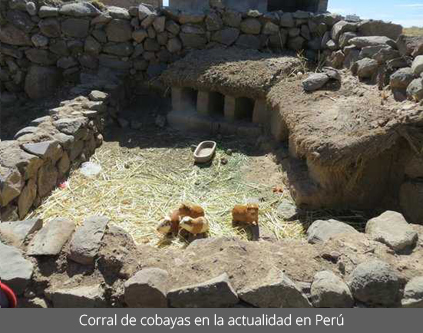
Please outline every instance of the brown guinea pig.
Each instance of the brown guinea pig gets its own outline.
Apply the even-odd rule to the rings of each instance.
[[[192,205],[182,204],[179,208],[179,213],[181,217],[182,218],[188,216],[194,219],[200,217],[204,217],[205,215],[203,208],[197,205]]]
[[[250,204],[246,205],[237,205],[232,209],[233,223],[234,225],[243,224],[249,224],[258,225],[258,213],[259,209],[258,205],[253,204]]]
[[[199,217],[194,219],[190,217],[187,216],[182,219],[180,223],[180,227],[185,230],[194,235],[205,233],[209,230],[209,225],[208,220],[204,217]]]

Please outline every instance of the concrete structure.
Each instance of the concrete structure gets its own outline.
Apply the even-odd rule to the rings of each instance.
[[[261,12],[280,10],[288,12],[293,12],[300,10],[314,12],[323,12],[327,10],[328,0],[241,0],[221,0],[226,7],[239,11],[247,11],[251,9],[255,9]],[[208,9],[213,1],[211,0],[169,0],[169,6],[174,9],[178,9],[184,11],[202,11]]]

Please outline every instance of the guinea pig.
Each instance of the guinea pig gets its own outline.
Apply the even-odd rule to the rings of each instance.
[[[249,204],[247,205],[237,205],[232,209],[233,223],[235,225],[237,225],[241,223],[248,224],[258,225],[258,213],[259,209],[258,205],[253,204]]]
[[[172,232],[173,223],[170,217],[165,217],[158,225],[156,230],[161,234],[166,235]]]
[[[204,217],[199,217],[194,219],[188,216],[187,216],[182,219],[180,223],[180,227],[185,230],[194,235],[205,233],[209,230],[209,225],[208,220]]]
[[[205,215],[203,208],[197,205],[192,205],[182,204],[179,208],[179,213],[181,217],[182,218],[188,216],[194,219],[200,217],[204,217]]]

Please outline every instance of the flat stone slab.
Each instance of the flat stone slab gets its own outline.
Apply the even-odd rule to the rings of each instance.
[[[33,272],[33,264],[28,260],[24,258],[21,251],[14,247],[6,245],[0,242],[0,280],[9,286],[18,295],[22,294],[29,283],[31,279]]]
[[[306,296],[302,292],[288,276],[282,272],[274,270],[270,272],[259,281],[254,286],[250,286],[239,291],[238,294],[240,299],[256,307],[265,308],[310,308],[312,307]]]
[[[18,247],[22,245],[25,240],[28,236],[41,229],[43,225],[43,219],[30,219],[28,220],[12,222],[6,222],[0,223],[0,237],[6,240],[14,245]]]
[[[58,289],[52,288],[45,291],[46,297],[52,301],[54,308],[98,308],[105,307],[106,303],[104,297],[104,291],[100,284],[89,286],[80,286],[72,288],[68,288]]]
[[[343,222],[331,219],[332,220],[318,220],[312,223],[312,224],[307,231],[307,238],[309,243],[314,244],[322,242],[325,242],[335,235],[347,233],[352,233],[356,234],[359,232],[351,226]]]
[[[94,260],[98,253],[109,219],[106,217],[94,216],[85,220],[83,225],[77,229],[71,240],[69,258],[74,261],[84,265],[93,264]]]
[[[58,218],[51,221],[39,231],[35,237],[33,238],[28,247],[27,254],[33,256],[37,256],[50,255],[54,256],[59,254],[62,248],[71,236],[75,229],[75,223],[68,219],[62,218]]]
[[[192,285],[172,290],[168,294],[168,299],[171,307],[180,308],[217,308],[233,306],[239,302],[237,295],[230,283],[228,275],[226,273],[200,284]]]
[[[374,240],[385,244],[392,249],[397,252],[413,249],[417,243],[418,237],[417,233],[405,219],[402,214],[391,211],[387,211],[381,215],[368,221],[366,225],[366,233]]]

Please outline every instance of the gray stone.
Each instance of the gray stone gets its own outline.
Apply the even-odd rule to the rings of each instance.
[[[138,43],[142,43],[148,36],[148,34],[146,30],[144,29],[139,29],[141,30],[137,30],[132,33],[132,38]]]
[[[421,277],[416,277],[410,280],[405,286],[403,298],[401,302],[403,307],[408,308],[423,308],[423,276],[419,276]]]
[[[0,280],[14,290],[15,293],[19,295],[23,294],[31,279],[33,272],[34,267],[32,263],[24,258],[21,251],[16,248],[12,246],[7,246],[0,242]]]
[[[0,237],[6,240],[14,245],[18,247],[22,245],[28,236],[41,229],[43,225],[43,219],[29,219],[29,220],[9,222],[4,222],[0,223]]]
[[[122,57],[127,57],[131,55],[133,53],[134,49],[131,43],[127,42],[123,42],[125,43],[112,43],[106,44],[103,48],[103,52],[114,55]]]
[[[297,209],[294,203],[291,202],[287,200],[283,200],[278,206],[277,211],[278,215],[279,215],[285,219],[289,219],[296,215],[297,213]]]
[[[59,14],[59,8],[47,6],[41,6],[39,10],[38,15],[40,18],[57,17]]]
[[[207,39],[203,36],[195,34],[190,34],[182,33],[179,35],[181,39],[184,46],[183,47],[200,49],[205,47],[207,43]]]
[[[359,58],[361,59],[366,58],[373,58],[379,51],[383,49],[390,48],[388,45],[379,45],[375,46],[371,46],[363,47],[360,52]]]
[[[94,37],[90,36],[85,40],[84,48],[85,52],[86,52],[92,55],[97,55],[101,53],[102,47],[101,45]]]
[[[419,76],[422,72],[423,74],[423,55],[420,55],[415,58],[412,64],[412,66],[411,68],[415,76]]]
[[[107,304],[104,297],[104,290],[100,284],[89,286],[79,286],[71,288],[63,288],[59,289],[53,288],[47,289],[45,292],[46,297],[52,301],[54,308],[99,308],[106,307]]]
[[[381,215],[368,221],[366,225],[366,233],[374,240],[385,244],[396,252],[400,252],[413,249],[417,243],[418,237],[417,232],[412,228],[401,214],[393,211],[387,211]]]
[[[289,49],[296,51],[302,50],[304,48],[305,40],[303,37],[299,36],[298,36],[294,38],[290,38],[288,41],[288,45],[287,43]]]
[[[280,17],[280,26],[282,27],[289,28],[293,28],[295,25],[295,21],[292,15],[292,13],[283,13]]]
[[[166,22],[166,30],[176,36],[177,35],[179,34],[180,30],[180,26],[175,21],[169,20],[167,21]]]
[[[106,27],[106,31],[107,35],[109,41],[114,42],[125,42],[131,40],[132,36],[132,28],[129,22],[125,20],[115,19],[111,21],[110,22]]]
[[[22,145],[22,149],[31,154],[35,155],[44,159],[50,159],[55,162],[61,157],[62,151],[60,144],[54,140],[52,141],[47,141],[35,143],[28,143]]]
[[[311,305],[306,296],[302,292],[288,276],[282,272],[277,270],[272,270],[267,275],[262,277],[255,285],[246,287],[238,291],[239,297],[242,300],[256,307],[265,308],[310,308]]]
[[[66,56],[70,54],[67,44],[64,40],[60,40],[54,41],[50,40],[50,45],[49,50],[55,54],[62,56]]]
[[[378,63],[376,60],[372,59],[365,58],[358,61],[352,66],[356,67],[352,69],[353,73],[356,73],[359,78],[362,79],[368,79],[373,78],[376,73],[377,73],[378,67]]]
[[[31,36],[31,40],[35,47],[44,47],[48,45],[49,41],[50,40],[46,37],[42,35],[38,34]]]
[[[91,3],[87,2],[80,2],[76,3],[66,4],[59,9],[60,14],[69,16],[78,17],[84,17],[89,16],[93,17],[99,15],[101,12],[94,6]]]
[[[394,24],[390,22],[386,22],[378,20],[368,20],[359,23],[358,30],[359,34],[366,36],[385,36],[394,40],[396,40],[402,33],[402,26],[398,24]]]
[[[355,46],[358,48],[362,48],[372,46],[381,46],[385,45],[390,46],[394,48],[396,47],[396,45],[395,41],[387,37],[381,36],[368,36],[366,37],[356,37],[349,40],[350,44]]]
[[[143,269],[138,272],[125,283],[125,291],[124,295],[126,304],[131,308],[164,308],[168,307],[167,297],[169,278],[169,274],[164,270],[157,268],[146,268],[148,269]]]
[[[0,30],[0,42],[7,44],[21,46],[31,46],[32,44],[31,40],[28,34],[12,25],[13,24],[7,24],[3,26],[2,26]]]
[[[182,308],[210,308],[229,307],[234,305],[239,302],[237,295],[230,283],[228,275],[225,272],[224,274],[200,284],[192,285],[172,290],[168,292],[168,299],[171,307]]]
[[[19,196],[24,185],[22,177],[19,171],[15,168],[3,168],[0,164],[0,205],[4,207],[8,205],[11,201]]]
[[[242,19],[242,14],[236,11],[230,10],[226,10],[225,12],[224,10],[222,17],[225,24],[225,25],[236,28],[240,26]]]
[[[408,95],[410,99],[417,101],[417,102],[423,100],[423,78],[417,78],[412,81],[407,88],[407,95]]]
[[[128,61],[123,61],[118,59],[113,56],[106,55],[104,54],[100,54],[99,61],[100,66],[101,66],[113,69],[122,70],[127,70],[131,68],[132,67],[132,63]]]
[[[50,162],[45,164],[39,169],[37,182],[38,184],[38,194],[40,198],[43,198],[50,194],[51,191],[56,187],[58,178],[58,173],[56,167]]]
[[[236,42],[236,46],[241,47],[239,48],[254,49],[259,49],[261,44],[260,38],[254,35],[244,34],[240,36]]]
[[[138,16],[141,21],[148,17],[149,16],[153,14],[153,12],[146,6],[142,4],[140,4],[138,8]]]
[[[55,38],[57,38],[61,36],[61,26],[58,20],[54,18],[46,18],[48,19],[41,20],[38,25],[42,34],[48,37]]]
[[[346,32],[341,35],[339,39],[339,44],[340,48],[343,48],[349,45],[349,41],[353,38],[357,37],[357,34],[354,32]]]
[[[390,47],[386,47],[388,48],[383,48],[378,51],[374,56],[373,59],[375,59],[380,64],[385,64],[387,61],[395,59],[400,57],[400,52]]]
[[[22,11],[16,10],[9,10],[7,13],[7,18],[9,22],[10,22],[16,27],[22,31],[28,33],[34,28],[35,24],[31,19],[31,17],[26,13]]]
[[[131,17],[127,9],[120,7],[112,6],[108,6],[110,7],[107,7],[108,12],[111,17],[117,19],[124,19],[129,20]]]
[[[331,35],[333,40],[338,41],[341,35],[347,32],[356,32],[357,30],[357,24],[355,23],[344,21],[340,21],[333,25],[331,32]]]
[[[400,281],[398,276],[394,270],[385,262],[378,260],[372,260],[359,264],[351,274],[349,278],[349,283],[350,289],[355,299],[368,305],[386,307],[395,306],[399,303],[400,289]]]
[[[15,134],[14,138],[15,140],[22,136],[29,134],[33,134],[41,130],[40,129],[40,128],[32,126],[28,126],[20,130]]]
[[[214,41],[228,46],[233,44],[238,38],[239,34],[239,30],[235,28],[225,28],[225,29],[215,32],[212,36],[212,41]]]
[[[272,22],[269,21],[265,23],[263,27],[263,34],[270,35],[278,34],[279,32],[279,26],[275,24]]]
[[[165,31],[166,23],[166,17],[164,16],[159,16],[161,17],[156,17],[152,23],[154,28],[157,33],[160,33]]]
[[[37,187],[36,180],[34,179],[30,179],[22,190],[18,200],[18,206],[19,218],[22,219],[26,216],[32,206],[37,195]]]
[[[220,16],[216,13],[212,12],[213,13],[208,14],[205,20],[206,26],[208,31],[215,31],[219,30],[223,28],[223,21]]]
[[[307,231],[307,236],[308,242],[314,244],[322,242],[326,242],[328,240],[332,237],[339,234],[358,234],[358,231],[349,225],[343,222],[337,221],[332,219],[330,220],[317,220],[311,225]]]
[[[52,65],[56,64],[58,58],[56,54],[49,52],[48,50],[31,48],[31,49],[26,50],[25,53],[26,57],[32,62],[41,65]]]
[[[85,220],[83,225],[77,229],[72,238],[70,245],[70,249],[69,258],[74,261],[84,265],[88,265],[93,264],[96,257],[109,220],[110,218],[94,216]]]
[[[168,51],[172,53],[177,53],[181,51],[182,49],[182,44],[179,38],[173,38],[169,39],[166,46]]]
[[[104,101],[108,98],[108,94],[104,92],[96,90],[93,90],[88,96],[91,101]]]
[[[240,25],[240,28],[243,33],[256,35],[260,34],[261,30],[261,24],[259,20],[253,18],[249,18],[244,20],[243,20]]]
[[[302,81],[303,89],[308,92],[311,92],[319,89],[323,87],[330,79],[328,75],[324,73],[313,73],[306,79]]]
[[[75,223],[68,219],[60,218],[56,218],[50,222],[39,231],[31,241],[28,247],[27,254],[33,256],[54,256],[59,254],[62,248],[71,236],[75,229]]]
[[[354,300],[347,284],[339,277],[331,271],[320,271],[315,276],[311,288],[311,299],[314,306],[318,308],[351,308],[354,304]]]
[[[156,40],[155,39],[147,38],[144,43],[144,49],[147,51],[156,52],[160,50],[160,46]]]
[[[90,22],[87,20],[83,19],[69,18],[62,22],[61,27],[63,34],[64,34],[69,37],[82,38],[86,38],[89,34],[89,28]]]
[[[82,117],[77,117],[79,118],[62,118],[54,122],[53,123],[54,126],[61,132],[68,135],[72,135],[74,136],[76,140],[80,139],[80,135],[78,134],[82,133],[84,128],[87,124],[87,119]]]

